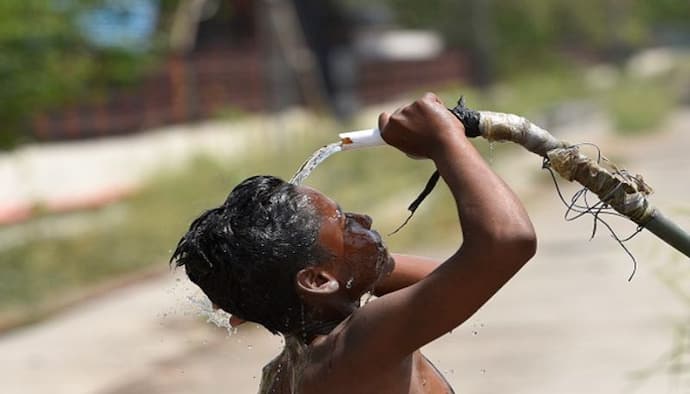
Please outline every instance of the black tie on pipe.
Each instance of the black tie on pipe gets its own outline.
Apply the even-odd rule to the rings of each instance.
[[[469,109],[465,104],[464,96],[461,96],[455,107],[449,110],[464,126],[466,136],[472,138],[480,136],[479,126],[480,112]],[[440,175],[438,170],[435,170],[427,182],[423,190],[418,196],[408,207],[409,215],[403,223],[389,235],[393,235],[403,228],[407,224],[414,214],[416,210],[423,201],[432,191],[438,182]]]
[[[455,107],[449,110],[463,123],[465,130],[465,135],[470,138],[477,137],[481,135],[479,128],[480,115],[478,111],[473,110],[467,107],[465,103],[464,96],[461,96],[457,103]]]

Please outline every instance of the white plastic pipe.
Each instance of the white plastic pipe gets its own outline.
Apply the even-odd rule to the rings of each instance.
[[[372,129],[367,129],[342,133],[339,134],[343,151],[360,149],[385,145],[386,143],[381,136],[381,134],[378,128],[374,128]]]

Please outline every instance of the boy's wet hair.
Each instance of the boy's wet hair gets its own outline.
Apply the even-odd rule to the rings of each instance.
[[[324,256],[317,242],[320,223],[320,219],[306,195],[298,191],[294,185],[272,176],[255,176],[245,180],[235,187],[221,206],[207,211],[193,221],[188,231],[179,242],[171,258],[178,267],[184,265],[188,277],[201,288],[211,301],[226,311],[243,319],[259,323],[272,332],[290,333],[299,328],[304,318],[301,302],[295,290],[295,276],[299,270],[316,263]]]

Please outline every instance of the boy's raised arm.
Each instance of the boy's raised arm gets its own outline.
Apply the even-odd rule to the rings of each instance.
[[[379,365],[398,362],[425,344],[443,335],[469,318],[515,274],[536,252],[536,239],[530,220],[518,199],[490,168],[465,136],[463,126],[445,107],[435,94],[427,94],[422,98],[390,115],[382,114],[379,120],[384,139],[391,145],[410,155],[431,158],[453,194],[462,226],[463,242],[457,252],[425,278],[413,284],[404,282],[419,274],[413,271],[388,284],[391,291],[396,285],[402,288],[369,303],[355,312],[343,327],[339,340],[343,346],[336,346],[336,359],[340,356],[348,360],[348,368],[351,372],[366,373],[358,370],[373,362]],[[382,295],[386,288],[379,288]]]
[[[372,292],[379,297],[392,292],[406,287],[416,283],[427,276],[441,265],[442,261],[433,258],[394,253],[393,256],[395,263],[394,268],[392,273],[377,284]]]

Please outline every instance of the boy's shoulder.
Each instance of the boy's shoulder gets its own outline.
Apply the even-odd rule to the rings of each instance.
[[[288,394],[297,392],[296,387],[299,379],[307,363],[308,358],[307,355],[308,347],[292,337],[286,337],[285,341],[285,345],[281,353],[263,367],[259,394],[266,394],[270,393],[281,394]]]

